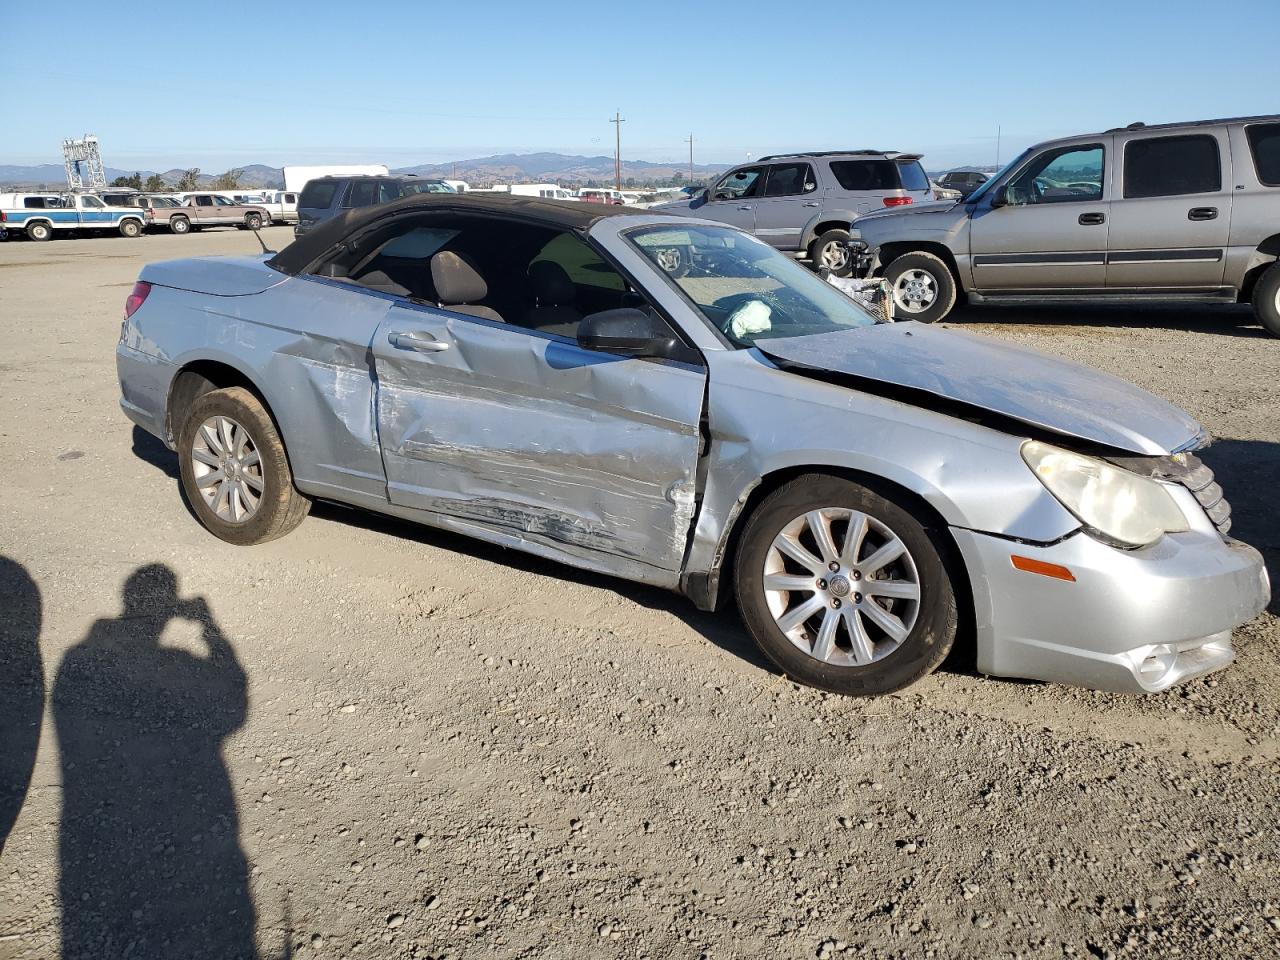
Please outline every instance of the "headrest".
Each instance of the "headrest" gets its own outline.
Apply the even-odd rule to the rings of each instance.
[[[446,305],[469,304],[485,299],[488,292],[486,283],[469,260],[451,251],[442,251],[433,255],[430,262],[431,278],[439,302]]]
[[[540,306],[564,305],[572,303],[576,298],[576,290],[572,281],[565,270],[560,264],[550,261],[537,261],[529,266],[528,276]]]

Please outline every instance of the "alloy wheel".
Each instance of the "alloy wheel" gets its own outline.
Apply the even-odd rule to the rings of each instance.
[[[893,294],[895,304],[903,310],[913,313],[921,313],[930,308],[938,298],[938,288],[935,278],[927,271],[913,267],[903,272],[894,283]]]
[[[777,626],[793,645],[817,660],[837,666],[866,666],[892,654],[911,633],[920,611],[921,585],[915,562],[902,539],[881,520],[851,508],[826,507],[805,512],[782,527],[765,555],[763,584],[767,606]]]
[[[264,488],[261,460],[257,447],[246,429],[234,420],[224,416],[214,416],[205,421],[196,433],[190,453],[196,486],[206,505],[220,519],[233,523],[243,523],[255,515],[260,506]]]
[[[844,269],[848,265],[850,257],[848,247],[842,242],[830,242],[823,247],[820,253],[820,265],[825,266],[834,272]]]

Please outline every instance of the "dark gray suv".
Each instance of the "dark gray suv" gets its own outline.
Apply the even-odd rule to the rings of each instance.
[[[714,185],[684,200],[653,207],[664,212],[724,222],[751,233],[779,250],[807,254],[814,268],[826,267],[838,276],[848,276],[852,267],[847,246],[849,221],[870,211],[933,201],[932,188],[917,154],[859,150],[775,155],[729,170]]]
[[[294,228],[295,236],[301,236],[317,224],[355,208],[372,206],[420,193],[454,193],[454,189],[444,181],[410,176],[328,176],[308,181],[301,192],[297,205],[298,221]]]

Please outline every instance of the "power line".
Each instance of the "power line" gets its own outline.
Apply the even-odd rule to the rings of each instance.
[[[692,131],[686,141],[689,145],[689,182],[691,186],[694,181],[694,139]]]

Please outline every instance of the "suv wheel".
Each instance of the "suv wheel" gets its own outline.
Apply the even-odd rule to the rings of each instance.
[[[847,230],[833,229],[825,232],[812,242],[809,249],[809,255],[812,269],[816,271],[823,267],[827,267],[832,275],[839,277],[848,277],[852,271],[853,262],[848,244],[850,236]]]
[[[1252,303],[1255,314],[1265,330],[1274,336],[1280,337],[1280,261],[1267,268],[1255,285],[1252,296]]]
[[[953,309],[957,294],[955,281],[947,264],[940,258],[930,253],[912,252],[892,260],[884,274],[889,283],[894,306],[894,318],[931,323],[943,318]]]
[[[736,596],[745,625],[765,654],[791,678],[825,690],[852,695],[874,695],[894,691],[911,684],[936,668],[952,648],[958,629],[958,606],[938,534],[896,503],[859,484],[834,476],[810,475],[795,479],[772,493],[751,516],[740,543],[735,566]]]

